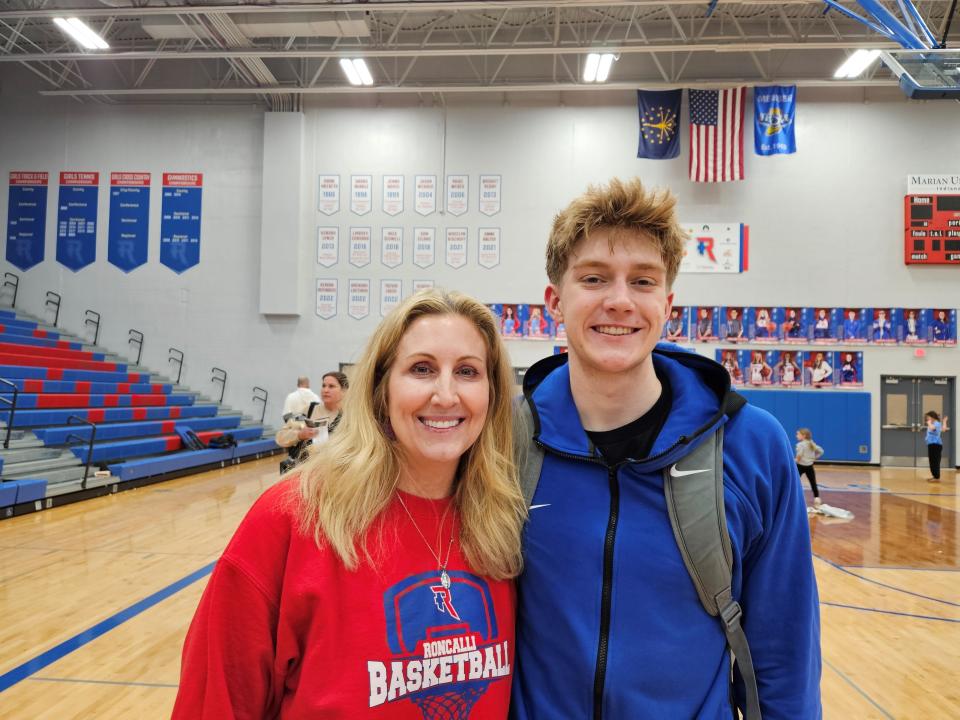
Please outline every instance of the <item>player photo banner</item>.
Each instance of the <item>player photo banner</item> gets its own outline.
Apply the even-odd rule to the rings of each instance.
[[[348,314],[351,318],[359,320],[369,316],[370,300],[370,280],[366,279],[350,279],[348,290]]]
[[[316,314],[323,319],[330,319],[336,316],[338,301],[338,280],[334,278],[316,279]]]
[[[364,215],[370,212],[372,208],[372,175],[353,175],[351,178],[351,193],[350,200],[351,212],[357,215]]]
[[[382,279],[380,282],[380,316],[384,317],[399,304],[402,298],[402,280]]]
[[[680,268],[680,273],[740,273],[748,270],[749,227],[743,224],[723,223],[708,223],[704,224],[682,224],[683,229],[689,234]]]
[[[404,188],[404,175],[384,175],[382,183],[383,187],[382,198],[383,212],[388,215],[393,216],[400,214],[403,210]]]
[[[671,159],[679,156],[679,121],[682,93],[681,89],[662,91],[652,91],[638,90],[639,138],[637,157],[649,159]]]
[[[96,255],[96,233],[98,202],[99,172],[60,172],[57,224],[56,258],[59,263],[75,272],[93,263]]]
[[[501,208],[501,188],[502,184],[500,175],[481,175],[479,179],[480,194],[479,197],[479,209],[482,214],[489,216],[497,215]]]
[[[339,175],[319,175],[318,182],[318,210],[325,215],[332,215],[339,211],[340,193],[340,180]]]
[[[110,176],[110,201],[108,225],[108,262],[127,273],[145,264],[148,258],[150,186],[151,182],[151,173],[129,172],[113,172]]]
[[[160,234],[161,238],[160,263],[179,274],[199,263],[202,196],[202,173],[163,173],[163,179]]]
[[[447,180],[446,205],[446,211],[454,216],[459,216],[467,212],[468,206],[468,188],[469,180],[467,175],[448,175]]]
[[[754,88],[754,127],[755,151],[757,155],[766,156],[780,154],[791,154],[796,152],[795,123],[797,96],[796,85],[790,86],[758,86]]]
[[[339,226],[321,226],[317,228],[317,263],[325,267],[331,267],[338,262],[339,252]]]
[[[48,176],[48,172],[30,172],[19,171],[10,173],[9,180],[6,260],[23,272],[44,261],[44,250]]]
[[[385,266],[391,268],[397,267],[402,264],[403,254],[403,228],[399,227],[383,227],[381,230],[381,263]]]
[[[417,175],[415,178],[415,213],[425,216],[432,214],[436,209],[437,179],[435,175]]]

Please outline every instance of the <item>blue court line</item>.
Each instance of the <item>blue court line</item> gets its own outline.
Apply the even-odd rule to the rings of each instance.
[[[960,603],[933,597],[907,590],[860,575],[817,554],[814,554],[815,557],[840,571],[869,583],[888,589],[922,599],[943,604],[954,607],[960,607]]]
[[[885,570],[907,571],[930,572],[944,572],[951,573],[960,572],[960,568],[955,567],[951,568],[925,567],[912,566],[860,565],[847,564],[847,565],[836,567],[849,568]]]
[[[76,678],[38,677],[28,677],[29,681],[88,684],[147,687],[162,688],[178,688],[179,684],[161,683],[156,683],[129,681],[116,681]]]
[[[947,618],[894,611],[837,603],[825,601],[820,601],[820,605],[841,608],[857,610],[876,613],[921,619],[938,621],[950,623],[960,623],[960,618]]]
[[[846,682],[887,718],[890,720],[895,720],[895,718],[875,701],[863,690],[854,682],[835,666],[825,659],[822,662],[835,672]]]
[[[0,693],[12,686],[62,658],[150,608],[212,572],[216,560],[111,616],[0,676]]]

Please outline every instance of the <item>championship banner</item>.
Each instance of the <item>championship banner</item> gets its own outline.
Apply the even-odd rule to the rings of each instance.
[[[44,261],[45,222],[46,218],[48,172],[23,172],[10,172],[9,179],[8,210],[6,260],[23,272]]]
[[[160,233],[161,238],[160,263],[179,274],[199,263],[202,195],[202,173],[163,173],[163,181]]]
[[[383,227],[381,230],[381,263],[385,266],[391,268],[397,267],[402,264],[403,254],[403,227]]]
[[[350,202],[351,212],[358,215],[364,215],[370,212],[372,208],[372,175],[353,175],[351,178],[351,191]]]
[[[446,232],[445,253],[445,263],[452,268],[458,269],[466,265],[467,259],[467,241],[468,229],[464,227],[460,228],[447,228]]]
[[[797,86],[758,86],[754,88],[755,124],[755,151],[757,155],[766,156],[778,154],[791,154],[796,152],[795,122],[797,95]]]
[[[435,228],[418,227],[414,229],[414,247],[413,262],[417,267],[425,268],[433,265],[435,261]]]
[[[748,270],[748,251],[749,227],[743,224],[715,223],[705,224],[681,224],[688,236],[680,268],[680,273],[740,273]]]
[[[637,90],[639,124],[639,140],[637,157],[649,159],[671,159],[679,156],[679,122],[682,94],[681,89],[662,91]]]
[[[384,317],[399,304],[402,298],[402,280],[382,279],[380,282],[380,316]]]
[[[148,258],[150,189],[151,173],[129,172],[112,172],[110,176],[110,202],[108,224],[108,262],[127,273],[145,264]]]
[[[500,261],[500,243],[501,231],[499,227],[497,228],[478,228],[478,234],[479,238],[478,245],[478,264],[482,267],[490,269],[498,265]]]
[[[433,213],[436,209],[437,178],[433,175],[417,175],[415,178],[415,213],[425,216]]]
[[[339,211],[340,183],[339,175],[320,175],[318,178],[318,210],[325,215],[332,215]]]
[[[467,175],[448,175],[447,180],[446,205],[446,211],[454,216],[459,216],[464,214],[468,208],[468,186],[469,180]]]
[[[96,231],[98,204],[99,172],[60,172],[56,244],[56,258],[59,263],[75,272],[93,263],[96,257]]]
[[[392,216],[402,213],[404,202],[404,175],[384,175],[382,182],[383,187],[382,198],[382,209],[385,214]]]
[[[350,227],[350,245],[349,264],[358,267],[362,267],[368,265],[371,260],[371,227]]]
[[[480,194],[479,199],[479,209],[481,213],[488,216],[492,216],[500,212],[501,206],[501,189],[502,181],[500,175],[481,175],[479,179]]]
[[[370,305],[370,280],[366,279],[350,279],[348,291],[348,314],[351,318],[359,320],[368,316]]]
[[[338,280],[334,278],[316,279],[316,314],[323,319],[331,319],[337,314],[338,296]]]
[[[317,229],[317,263],[325,267],[330,267],[334,265],[338,262],[339,252],[339,226],[319,226]]]

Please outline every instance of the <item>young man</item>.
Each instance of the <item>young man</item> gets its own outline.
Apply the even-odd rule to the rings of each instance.
[[[730,718],[730,660],[720,620],[704,611],[674,538],[664,496],[663,475],[723,425],[724,504],[733,557],[733,595],[743,608],[742,622],[750,646],[764,720],[818,718],[820,665],[818,604],[805,505],[791,447],[783,430],[769,414],[747,405],[730,418],[721,409],[731,382],[722,366],[700,355],[655,346],[673,302],[672,284],[678,272],[684,239],[675,211],[676,199],[668,192],[648,192],[637,179],[591,188],[556,217],[547,250],[547,310],[566,324],[569,352],[537,362],[525,375],[524,393],[534,419],[534,438],[546,450],[525,536],[525,570],[518,583],[517,663],[511,713],[513,720]],[[735,693],[743,702],[742,682]]]

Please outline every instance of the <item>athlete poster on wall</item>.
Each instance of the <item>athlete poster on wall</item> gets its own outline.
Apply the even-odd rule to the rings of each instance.
[[[868,312],[868,318],[870,321],[868,340],[875,344],[888,345],[897,343],[897,338],[893,330],[893,326],[891,308],[885,307],[883,308],[874,308]]]
[[[814,387],[832,386],[834,382],[834,370],[831,362],[833,353],[817,350],[808,353],[804,361],[805,381],[810,385]]]
[[[739,386],[744,384],[743,374],[738,355],[738,350],[728,349],[720,349],[716,350],[715,355],[716,360],[721,364],[728,373],[732,385]]]
[[[325,267],[330,267],[334,265],[338,262],[339,252],[339,226],[322,226],[317,228],[317,263]]]
[[[782,319],[781,309],[768,306],[755,307],[751,314],[748,333],[750,338],[756,343],[773,343],[779,339],[779,330]]]
[[[381,262],[385,267],[394,268],[402,264],[403,258],[403,227],[383,227],[381,230]]]
[[[863,353],[858,351],[839,351],[834,354],[834,359],[835,375],[837,375],[837,385],[843,387],[863,387]]]
[[[382,179],[382,207],[384,214],[394,216],[403,212],[404,202],[404,175],[384,175]]]
[[[547,320],[550,330],[550,334],[554,339],[566,341],[565,327],[562,323],[558,323],[547,307],[543,305],[543,313]]]
[[[748,350],[742,352],[738,358],[745,374],[745,383],[754,386],[766,386],[773,383],[773,369],[769,361],[774,357],[775,351],[766,352],[762,350]]]
[[[380,314],[383,318],[400,303],[402,298],[402,281],[398,279],[382,279],[380,282]]]
[[[746,333],[746,327],[744,319],[745,312],[745,308],[741,306],[729,306],[721,308],[720,315],[719,336],[722,341],[735,343],[745,341],[749,339]]]
[[[673,306],[664,326],[662,338],[670,342],[680,343],[689,341],[690,335],[689,330],[690,308],[685,306]]]
[[[460,216],[467,212],[468,208],[468,190],[469,180],[467,175],[448,175],[446,186],[446,211],[453,216]]]
[[[493,216],[500,212],[501,206],[501,189],[502,183],[500,175],[481,175],[479,179],[479,209],[482,215]]]
[[[339,211],[340,185],[340,180],[339,175],[333,174],[327,174],[318,176],[318,210],[325,215],[332,215]]]
[[[45,225],[46,221],[48,172],[10,172],[9,179],[6,260],[19,269],[26,271],[44,260]]]
[[[552,322],[543,304],[531,304],[527,306],[527,318],[525,324],[525,335],[530,338],[547,340],[552,339]]]
[[[151,173],[133,172],[111,172],[110,177],[110,200],[108,226],[108,262],[125,272],[129,272],[147,262],[148,254],[149,214]]]
[[[96,257],[96,234],[99,184],[99,172],[86,172],[68,171],[60,173],[56,242],[56,258],[59,263],[75,272],[93,263]]]
[[[683,229],[689,233],[680,267],[680,273],[740,273],[748,270],[749,231],[747,226],[741,223],[702,223],[698,224],[682,224]]]
[[[912,345],[928,343],[928,329],[930,325],[931,313],[930,309],[912,308],[905,308],[899,311],[899,323],[895,326],[895,331],[901,343]]]
[[[696,308],[693,324],[694,339],[699,342],[714,342],[718,340],[719,312],[719,307],[704,306],[700,306]]]
[[[160,234],[161,240],[160,263],[179,274],[199,263],[200,255],[201,214],[202,200],[202,173],[163,173]]]
[[[788,343],[803,343],[807,341],[808,312],[807,308],[797,307],[784,307],[782,310],[783,320],[780,325],[781,331],[780,333],[782,341]]]
[[[866,342],[867,333],[866,310],[862,308],[857,308],[847,307],[843,309],[843,318],[841,334],[841,340],[847,344],[858,344]]]
[[[813,319],[808,330],[812,335],[812,339],[815,344],[831,344],[837,342],[838,329],[841,324],[841,310],[837,308],[821,307],[817,307],[813,309]]]
[[[519,304],[505,304],[500,304],[501,310],[500,326],[502,336],[506,338],[518,338],[523,337],[526,306]]]
[[[769,355],[772,368],[772,383],[786,387],[794,387],[803,385],[803,359],[804,353],[791,349],[770,351]]]
[[[348,314],[351,318],[359,320],[365,318],[369,315],[370,304],[371,284],[369,279],[350,279],[348,287]]]
[[[338,280],[335,278],[318,278],[316,282],[316,314],[323,319],[330,319],[336,316],[338,301]]]
[[[951,346],[957,345],[957,314],[956,309],[934,308],[932,311],[932,319],[929,332],[929,336],[931,344]]]

